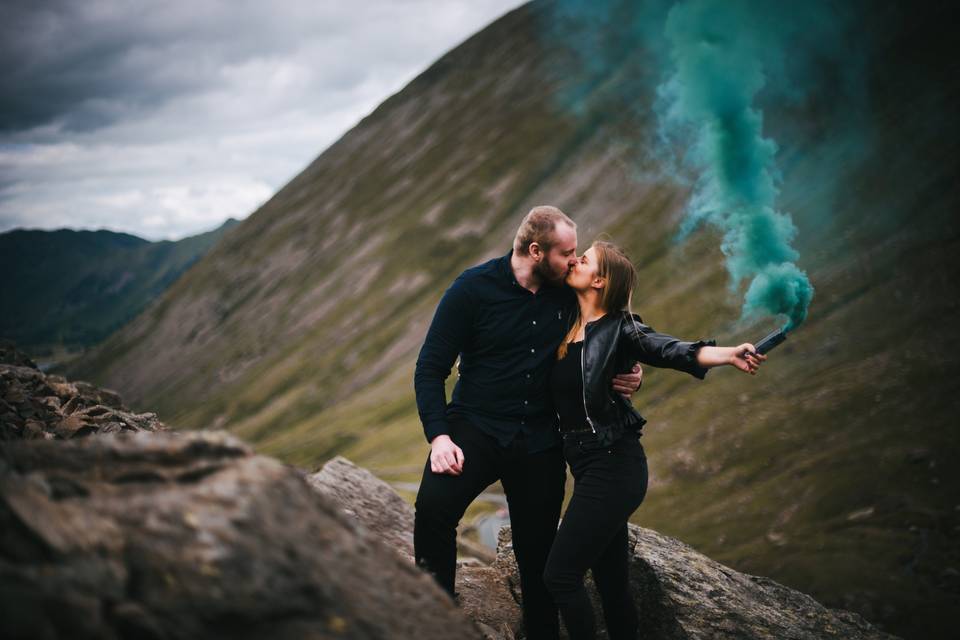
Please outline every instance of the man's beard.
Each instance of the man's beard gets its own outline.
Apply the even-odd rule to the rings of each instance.
[[[563,284],[569,271],[569,267],[560,273],[555,272],[550,266],[549,262],[545,260],[534,264],[533,272],[541,279],[541,282],[555,286]]]

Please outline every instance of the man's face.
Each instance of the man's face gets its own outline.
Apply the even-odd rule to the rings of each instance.
[[[569,271],[577,262],[576,250],[577,244],[577,237],[576,230],[568,225],[561,223],[555,228],[553,243],[550,249],[535,266],[534,271],[546,282],[553,284],[559,284],[563,282]]]

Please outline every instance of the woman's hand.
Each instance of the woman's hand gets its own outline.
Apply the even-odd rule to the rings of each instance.
[[[431,442],[431,450],[430,459],[432,472],[441,474],[458,475],[462,474],[464,459],[464,455],[462,451],[452,440],[448,435],[438,435]]]
[[[762,362],[766,360],[767,356],[757,353],[754,345],[750,343],[745,343],[733,348],[728,363],[733,366],[751,375],[755,375]]]

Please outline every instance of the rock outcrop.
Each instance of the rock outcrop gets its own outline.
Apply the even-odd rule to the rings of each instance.
[[[741,573],[712,560],[680,541],[629,523],[631,588],[645,637],[661,640],[728,639],[821,640],[827,638],[850,640],[896,640],[894,636],[875,628],[855,613],[825,607],[810,597],[767,578]],[[509,527],[501,529],[495,568],[507,575],[513,588],[518,592],[519,578],[513,554]],[[587,583],[598,617],[598,626],[602,625],[602,611],[596,591],[588,577]]]
[[[38,368],[35,362],[26,354],[17,349],[16,345],[12,340],[0,339],[0,363],[8,364],[36,369]]]
[[[273,459],[256,455],[240,441],[224,433],[140,433],[61,440],[4,442],[0,470],[0,637],[9,638],[411,638],[481,638],[480,634],[433,580],[343,513],[332,501],[310,487],[300,472]]]
[[[716,562],[677,540],[632,524],[629,528],[631,547],[631,586],[646,637],[668,640],[686,640],[696,638],[767,638],[809,640],[840,637],[846,640],[890,640],[894,637],[871,626],[856,613],[826,608],[808,596],[766,578],[743,574]],[[346,515],[356,517],[365,528],[410,559],[412,555],[413,510],[387,483],[339,456],[309,477],[312,486],[331,497]],[[500,530],[496,560],[490,566],[472,559],[459,562],[457,581],[458,604],[488,638],[497,640],[517,638],[521,631],[519,578],[513,553],[510,527]],[[599,617],[602,608],[589,576],[587,582]]]
[[[43,374],[29,357],[19,351],[8,341],[0,344],[0,440],[37,439],[67,439],[97,433],[114,433],[128,431],[154,431],[166,429],[154,413],[135,414],[124,406],[119,395],[111,390],[101,389],[83,381],[71,382],[60,376]]]
[[[667,640],[687,640],[695,638],[788,638],[802,640],[841,638],[848,640],[888,640],[895,638],[870,625],[855,613],[825,607],[812,598],[769,579],[741,573],[708,558],[679,540],[630,524],[631,586],[646,637]],[[345,514],[354,516],[367,529],[409,557],[412,553],[413,511],[387,483],[339,456],[310,477],[312,485],[335,500]],[[500,530],[496,559],[490,566],[474,561],[460,561],[457,572],[458,603],[467,615],[477,623],[487,639],[516,638],[522,628],[519,604],[521,597],[509,526]],[[589,576],[587,582],[598,616],[602,610]]]
[[[388,484],[367,470],[357,466],[345,458],[338,456],[324,464],[321,470],[306,477],[310,485],[333,500],[345,514],[353,519],[390,547],[396,550],[412,562],[414,554],[413,545],[413,508]]]

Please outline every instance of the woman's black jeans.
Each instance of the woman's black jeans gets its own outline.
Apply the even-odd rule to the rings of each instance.
[[[627,519],[644,499],[647,490],[648,472],[645,453],[636,432],[628,431],[609,447],[599,447],[593,433],[565,434],[563,451],[575,480],[573,493],[550,552],[544,574],[545,583],[559,609],[571,640],[595,638],[595,615],[584,584],[585,572],[590,568],[603,606],[604,617],[611,640],[635,639],[639,622],[629,587]]]

